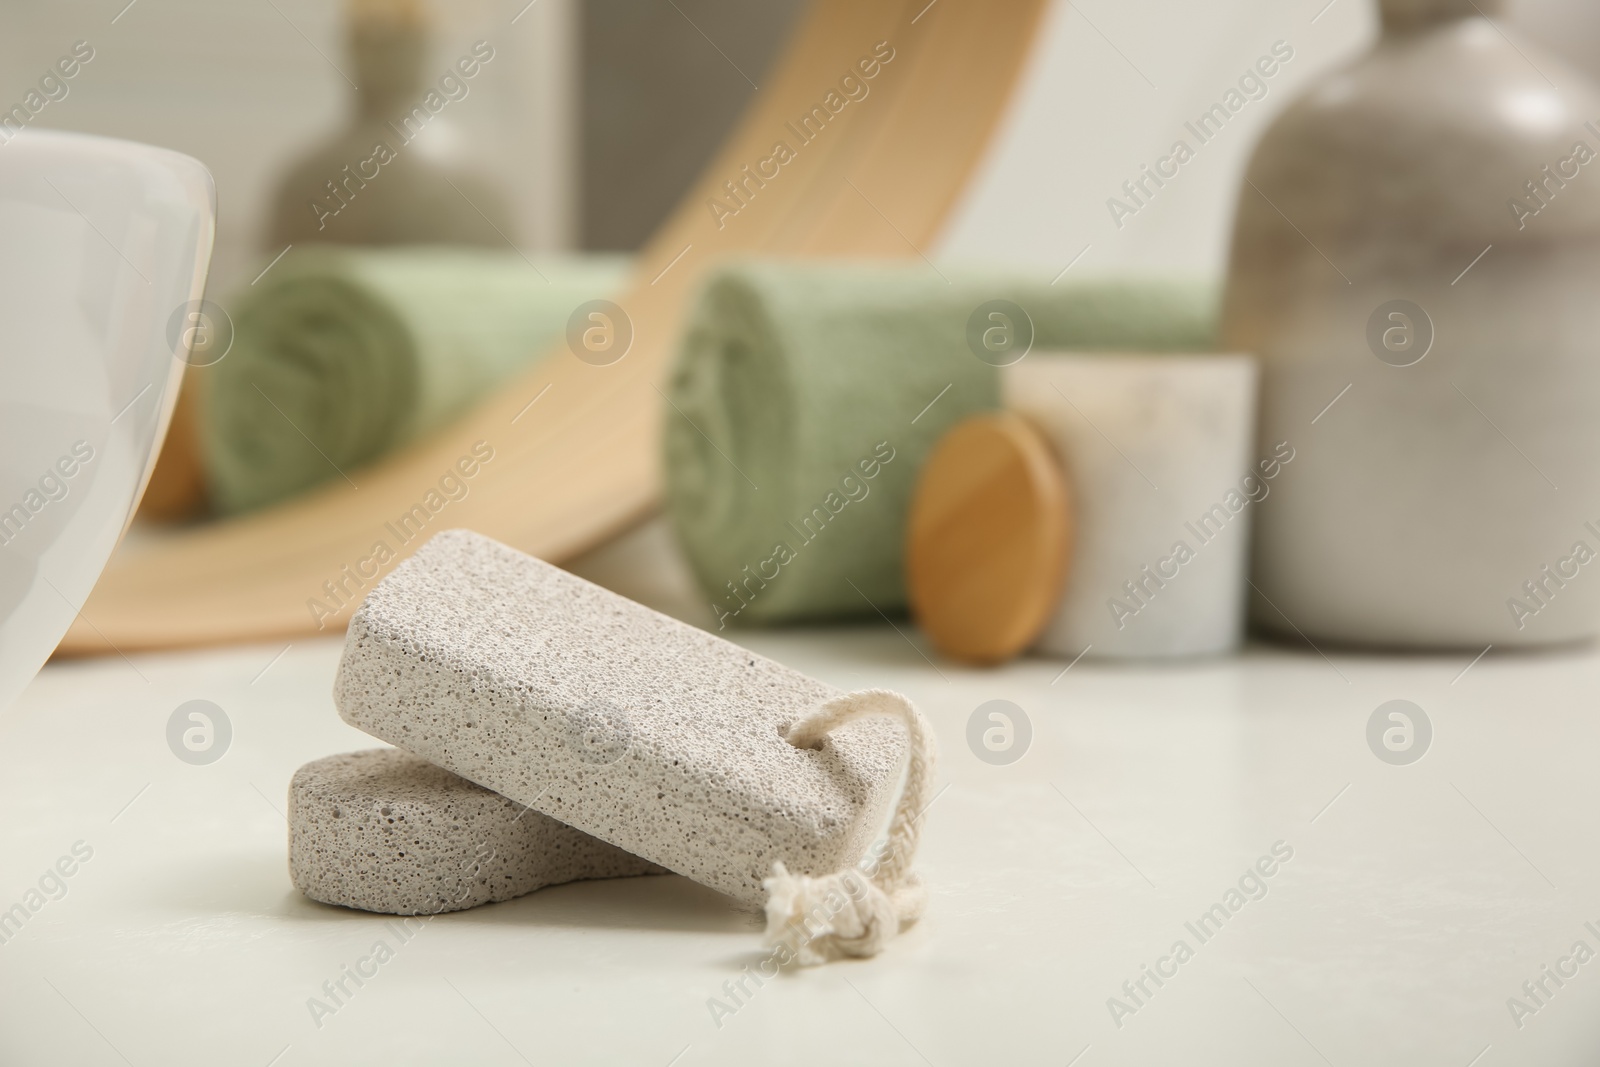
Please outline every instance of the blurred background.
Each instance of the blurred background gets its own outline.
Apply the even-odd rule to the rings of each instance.
[[[1222,0],[1202,6],[1172,1],[1055,3],[1010,117],[939,251],[954,258],[1024,260],[1056,271],[1088,243],[1084,272],[1143,265],[1221,270],[1237,181],[1253,138],[1300,83],[1359,49],[1375,35],[1376,14],[1366,2],[1337,0],[1308,28],[1304,15],[1318,5]],[[488,40],[505,59],[487,66],[460,107],[450,107],[418,142],[479,161],[511,198],[520,246],[531,251],[636,249],[673,207],[749,100],[802,5],[792,0],[751,5],[725,0],[453,0],[439,18],[429,66],[443,70],[477,40]],[[12,0],[0,18],[0,100],[18,100],[75,40],[88,40],[97,55],[38,125],[122,137],[176,149],[203,160],[216,177],[221,218],[210,291],[221,294],[259,270],[274,184],[293,157],[340,127],[352,106],[343,31],[344,5],[323,0],[77,0],[30,5]],[[1108,227],[1103,201],[1124,179],[1130,163],[1165,149],[1175,125],[1271,42],[1287,35],[1298,53],[1262,107],[1252,108],[1184,182],[1120,233]],[[1529,34],[1589,65],[1600,64],[1600,14],[1575,0],[1518,0],[1510,14]]]
[[[1301,84],[1370,43],[1378,25],[1372,4],[1335,0],[1309,27],[1305,20],[1326,2],[1133,0],[1054,3],[1007,123],[938,251],[953,258],[1026,261],[1057,270],[1088,243],[1094,247],[1078,266],[1086,272],[1143,266],[1222,269],[1238,180],[1254,138]],[[746,5],[727,0],[453,0],[440,19],[430,64],[442,70],[476,40],[489,40],[508,60],[487,66],[463,107],[450,109],[423,137],[477,158],[511,196],[521,246],[535,251],[636,249],[677,201],[737,118],[802,6],[795,0]],[[217,294],[248,278],[262,247],[272,188],[291,157],[341,125],[353,96],[344,78],[343,5],[325,0],[135,0],[68,0],[40,5],[11,0],[0,17],[0,100],[18,100],[74,41],[88,40],[97,56],[38,125],[129,138],[192,154],[216,176],[221,220],[210,290]],[[1261,106],[1249,109],[1184,181],[1120,232],[1108,226],[1104,204],[1135,162],[1164,150],[1183,118],[1280,36],[1291,41],[1297,53]],[[1506,15],[1524,34],[1600,75],[1600,10],[1579,0],[1511,0]]]
[[[459,186],[460,200],[438,185],[457,238],[529,258],[637,251],[671,213],[752,101],[804,8],[797,0],[748,5],[722,0],[459,0],[450,4],[260,0],[71,0],[47,5],[8,5],[0,19],[0,107],[22,100],[61,56],[83,41],[94,55],[30,124],[121,137],[179,150],[205,162],[216,179],[219,225],[207,295],[230,308],[288,245],[320,238],[297,179],[337,177],[339,161],[357,162],[370,139],[354,125],[363,62],[352,51],[349,28],[362,19],[419,22],[415,53],[396,60],[412,81],[395,96],[404,106],[479,49],[493,53],[404,150],[404,167],[434,163]],[[1303,88],[1371,46],[1378,34],[1377,5],[1363,0],[1225,0],[1200,6],[1169,0],[1052,2],[1002,120],[927,258],[943,263],[986,265],[1043,283],[1058,278],[1223,277],[1244,168],[1264,129]],[[1108,213],[1108,199],[1171,146],[1175,135],[1278,40],[1294,52],[1265,87],[1147,206],[1120,221]],[[269,411],[241,381],[233,387],[288,445],[303,451],[294,482],[220,501],[219,512],[236,513],[290,497],[314,479],[334,478],[324,463],[338,428],[309,425],[322,388],[291,405],[285,377]],[[1510,0],[1503,9],[1506,28],[1600,75],[1600,12],[1575,0]],[[485,355],[485,380],[408,426],[373,430],[383,449],[349,452],[350,463],[363,463],[437,428],[511,370]],[[188,444],[196,416],[181,405],[168,450],[190,456],[185,486],[198,479],[193,456],[206,452],[220,481],[220,447]],[[624,269],[622,260],[572,284],[581,296],[614,291]],[[553,337],[576,298],[552,304],[554,319],[515,324],[524,337]],[[334,220],[323,240],[384,243],[354,218]],[[370,210],[404,183],[386,179],[350,209]],[[211,417],[214,437],[238,420],[218,404]],[[676,609],[704,623],[703,599]],[[172,481],[158,471],[152,504]],[[192,488],[174,513],[193,515]]]

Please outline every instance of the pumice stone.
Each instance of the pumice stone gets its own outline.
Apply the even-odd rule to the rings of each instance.
[[[397,915],[431,915],[510,899],[543,887],[579,880],[663,873],[661,868],[396,748],[375,749],[323,758],[299,768],[289,787],[289,865],[293,885],[313,900],[362,910]]]
[[[868,718],[846,724],[808,748],[795,747],[782,732],[840,691],[468,530],[453,530],[436,536],[374,588],[351,619],[333,696],[344,721],[503,795],[755,907],[766,900],[762,884],[778,861],[795,873],[826,875],[859,862],[884,822],[908,754],[905,730],[889,718]]]

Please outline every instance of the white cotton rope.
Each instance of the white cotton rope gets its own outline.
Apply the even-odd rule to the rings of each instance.
[[[824,703],[789,727],[786,740],[798,747],[809,747],[837,728],[867,716],[884,715],[900,718],[908,734],[909,759],[904,786],[884,845],[854,867],[819,877],[789,873],[782,861],[774,863],[771,876],[763,881],[766,894],[767,944],[785,948],[800,964],[820,964],[843,956],[870,957],[881,951],[904,927],[918,920],[926,906],[926,891],[911,866],[919,840],[921,816],[931,799],[936,747],[930,727],[908,698],[891,690],[873,689],[848,693]]]

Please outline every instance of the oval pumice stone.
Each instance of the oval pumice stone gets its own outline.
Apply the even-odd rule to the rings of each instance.
[[[398,749],[375,749],[323,758],[304,765],[294,774],[289,791],[289,863],[292,883],[308,897],[321,902],[384,914],[431,915],[514,898],[543,887],[579,880],[663,873],[657,866]]]

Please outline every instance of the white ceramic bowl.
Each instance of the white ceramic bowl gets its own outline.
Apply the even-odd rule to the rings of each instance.
[[[187,354],[184,312],[200,302],[214,234],[215,194],[209,171],[189,157],[153,147],[96,137],[29,129],[0,144],[0,710],[4,710],[37,672],[79,611],[135,510],[169,421]]]

